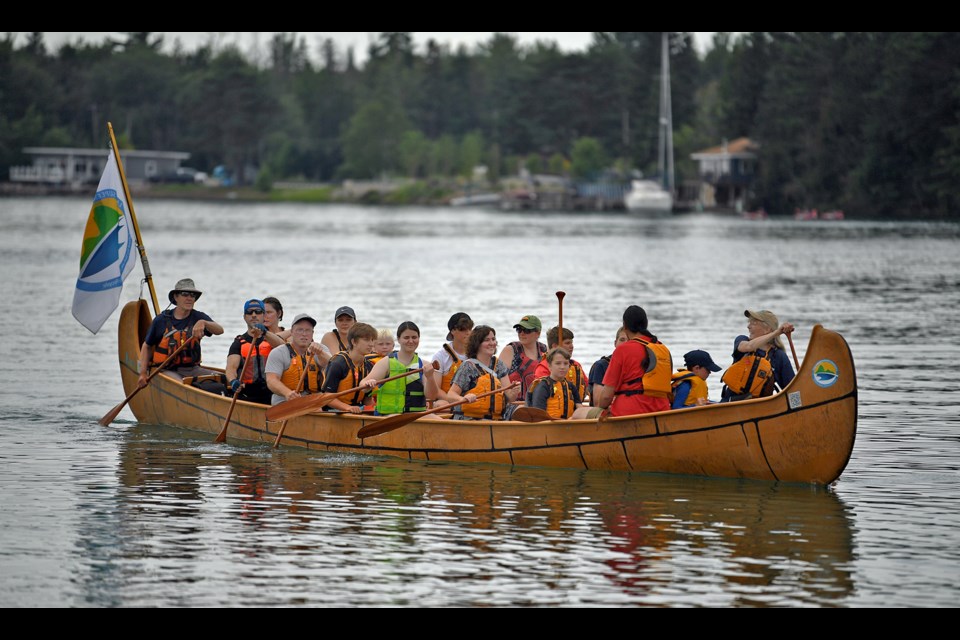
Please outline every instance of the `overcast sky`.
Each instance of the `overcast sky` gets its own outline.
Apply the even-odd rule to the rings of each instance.
[[[264,48],[275,32],[156,32],[164,36],[164,46],[168,51],[178,39],[187,50],[192,50],[201,44],[213,41],[220,45],[236,43],[243,52],[249,52],[258,46]],[[319,44],[327,38],[332,38],[337,44],[342,55],[348,47],[353,47],[355,59],[360,64],[366,57],[367,48],[379,32],[295,32],[305,39],[312,58],[318,59]],[[532,44],[538,40],[556,42],[563,51],[581,51],[586,49],[592,39],[591,32],[508,32],[524,45]],[[442,44],[449,44],[452,49],[464,43],[470,50],[479,43],[488,41],[494,32],[413,32],[415,46],[421,54],[428,40],[433,39]],[[43,32],[48,49],[55,50],[65,43],[79,40],[101,41],[109,37],[122,40],[122,32]],[[712,34],[707,32],[694,32],[695,45],[701,53],[709,45]],[[17,44],[22,45],[25,40],[25,32],[18,32]]]

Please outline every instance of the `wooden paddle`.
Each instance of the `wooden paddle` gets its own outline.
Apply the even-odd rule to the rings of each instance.
[[[126,405],[139,391],[147,386],[156,375],[172,362],[176,356],[192,342],[196,339],[191,337],[182,344],[162,363],[149,375],[143,388],[139,386],[126,397],[122,402],[117,405],[101,418],[98,422],[101,426],[108,426],[117,416]]]
[[[214,440],[215,443],[221,443],[225,441],[228,427],[236,403],[241,391],[245,385],[242,381],[245,377],[251,362],[259,356],[258,346],[262,340],[262,334],[259,340],[254,340],[248,353],[248,356],[239,377],[241,381],[241,385],[234,394],[232,401],[222,428]]]
[[[464,399],[453,403],[422,412],[403,413],[390,416],[364,426],[358,430],[357,437],[361,439],[382,434],[404,426],[426,415],[448,410],[453,407],[467,403],[469,401]],[[511,385],[476,395],[478,399],[509,390],[518,386],[521,382],[515,382]]]
[[[790,346],[795,364],[798,372],[800,367],[797,355],[792,338],[792,331],[786,333],[787,338]]]
[[[368,388],[365,386],[360,386],[335,393],[314,394],[283,402],[268,409],[266,413],[267,420],[271,421],[288,420],[321,408],[325,406],[334,399]],[[401,374],[386,378],[378,381],[378,385],[424,371],[423,367],[409,370]]]
[[[309,363],[304,368],[297,386],[296,391],[299,394],[302,390],[308,377],[309,367]],[[284,432],[288,420],[283,420],[280,426],[272,448],[278,448],[279,444]]]
[[[563,300],[565,296],[565,292],[561,291],[557,291],[556,295],[558,299],[559,306],[558,313],[558,323],[557,346],[561,346],[564,341],[563,333],[562,316],[562,312]]]

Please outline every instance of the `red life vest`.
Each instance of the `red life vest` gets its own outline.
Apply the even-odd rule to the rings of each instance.
[[[525,397],[530,384],[536,379],[535,373],[537,365],[541,360],[545,353],[545,349],[541,343],[537,342],[537,359],[532,359],[527,356],[521,342],[516,341],[509,343],[513,349],[515,354],[511,366],[509,377],[512,382],[520,381],[520,397]],[[517,356],[519,353],[519,363]]]
[[[257,343],[257,353],[255,361],[245,371],[246,361],[249,356],[253,346],[249,339],[248,334],[243,334],[235,338],[240,342],[240,353],[241,359],[237,370],[243,384],[250,384],[256,381],[261,382],[265,382],[265,371],[264,371],[266,360],[272,348],[270,344],[261,337]]]

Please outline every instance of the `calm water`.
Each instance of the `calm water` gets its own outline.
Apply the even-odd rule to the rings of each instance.
[[[801,359],[814,322],[842,332],[853,349],[861,392],[857,444],[845,474],[830,488],[649,475],[408,462],[236,444],[216,445],[206,436],[136,422],[127,410],[110,429],[95,422],[123,397],[116,359],[116,313],[95,337],[69,315],[89,199],[0,199],[0,270],[7,309],[0,330],[0,491],[0,606],[846,606],[949,607],[960,601],[960,421],[956,377],[945,373],[960,361],[960,332],[952,318],[960,303],[960,225],[943,223],[744,221],[699,214],[652,222],[615,214],[509,214],[466,209],[399,209],[294,205],[226,205],[140,200],[136,208],[161,301],[177,279],[191,276],[205,292],[198,306],[226,326],[227,336],[204,341],[204,361],[220,365],[241,325],[243,299],[276,294],[291,317],[303,310],[317,315],[326,330],[338,305],[353,305],[362,321],[391,328],[410,318],[423,329],[421,354],[439,348],[450,313],[461,310],[498,329],[502,344],[521,315],[532,313],[555,325],[558,289],[565,291],[563,323],[577,334],[575,358],[587,365],[610,351],[620,315],[627,304],[642,304],[651,318],[651,330],[679,356],[693,348],[705,348],[725,367],[734,336],[745,330],[744,307],[769,308],[799,327],[795,337]],[[124,287],[123,302],[138,296],[140,267]]]

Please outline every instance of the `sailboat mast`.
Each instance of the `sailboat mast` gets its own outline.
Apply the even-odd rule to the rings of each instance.
[[[658,145],[658,165],[665,189],[672,194],[674,187],[674,167],[672,113],[670,80],[668,32],[662,32],[661,71],[660,112],[659,114],[660,126]]]

